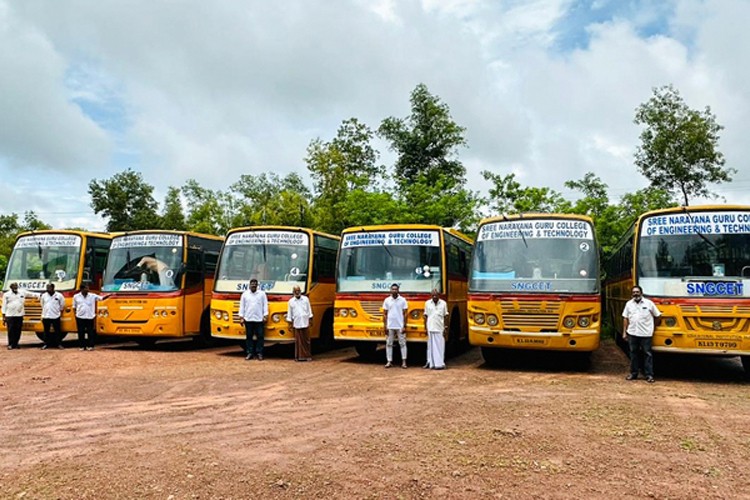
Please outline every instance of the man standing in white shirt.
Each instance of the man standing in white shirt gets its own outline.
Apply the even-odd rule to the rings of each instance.
[[[96,302],[105,298],[89,292],[89,287],[85,284],[81,286],[80,291],[73,296],[73,308],[75,313],[80,350],[94,350],[94,334],[95,336],[94,322],[96,314]]]
[[[425,328],[428,334],[427,358],[427,362],[424,368],[430,368],[440,370],[445,368],[444,358],[445,350],[445,340],[444,336],[445,326],[445,318],[449,315],[446,302],[440,298],[437,289],[432,289],[432,298],[425,303],[424,314]]]
[[[384,368],[391,368],[393,359],[393,349],[394,337],[398,336],[402,362],[402,368],[407,369],[407,349],[405,329],[408,309],[408,303],[405,298],[399,295],[399,285],[395,283],[391,285],[391,296],[387,297],[382,306],[384,314],[383,320],[387,338],[386,345],[386,352],[387,362]]]
[[[631,292],[633,298],[626,303],[623,313],[623,339],[628,341],[630,353],[630,372],[626,379],[633,380],[638,379],[640,364],[640,355],[642,350],[644,360],[644,370],[648,383],[654,383],[654,378],[652,346],[652,339],[655,326],[660,322],[661,313],[652,301],[644,297],[641,286],[635,285]]]
[[[244,326],[246,330],[246,360],[252,360],[256,355],[258,360],[263,360],[264,334],[264,324],[268,317],[268,304],[267,297],[264,291],[258,289],[258,279],[251,279],[249,283],[249,290],[244,291],[240,299],[239,315],[240,317],[240,324]]]
[[[8,334],[8,349],[19,349],[19,343],[21,336],[23,325],[23,318],[25,314],[25,300],[27,296],[37,297],[38,298],[40,294],[22,289],[20,291],[16,282],[10,284],[10,290],[4,293],[2,299],[2,307],[3,323],[7,326]]]
[[[62,343],[61,318],[61,314],[65,306],[65,301],[64,296],[60,293],[55,291],[55,284],[49,283],[46,288],[46,292],[40,295],[40,300],[42,307],[42,320],[44,332],[44,343],[42,347],[43,350],[49,347],[56,347],[63,349]],[[51,332],[54,328],[54,334]]]
[[[309,327],[313,314],[309,300],[307,297],[301,294],[301,288],[298,286],[293,286],[293,292],[294,296],[288,302],[288,310],[286,319],[290,324],[295,337],[295,361],[311,361],[311,345],[309,333]]]

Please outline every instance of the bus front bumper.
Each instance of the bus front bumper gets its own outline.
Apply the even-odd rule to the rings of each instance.
[[[469,327],[469,341],[472,346],[489,347],[521,349],[556,350],[563,351],[592,351],[598,348],[600,340],[599,330],[593,329],[582,329],[571,332],[530,332],[508,331],[473,325]]]

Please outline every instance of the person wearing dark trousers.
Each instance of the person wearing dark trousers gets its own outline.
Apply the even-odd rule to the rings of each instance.
[[[268,317],[268,302],[267,297],[264,291],[258,289],[258,280],[253,278],[249,283],[249,290],[244,291],[240,299],[239,313],[240,324],[244,326],[246,331],[246,360],[250,360],[257,356],[257,360],[263,360],[264,334],[264,325]]]
[[[661,313],[653,302],[643,296],[643,292],[641,286],[635,285],[631,290],[632,299],[627,302],[623,311],[623,339],[628,341],[630,354],[630,372],[626,378],[628,380],[637,380],[640,369],[640,358],[643,357],[643,369],[645,373],[647,382],[651,383],[655,382],[653,364],[652,341],[655,326],[659,324]]]
[[[73,307],[75,314],[78,334],[79,346],[80,350],[93,350],[95,342],[95,331],[96,303],[106,298],[90,292],[88,285],[82,285],[79,292],[74,295],[73,300]]]
[[[62,349],[61,315],[65,305],[65,300],[62,294],[55,291],[55,284],[49,283],[46,288],[46,292],[40,295],[40,300],[42,307],[42,321],[44,333],[44,344],[41,349],[46,349],[49,347],[57,347]]]
[[[9,350],[18,349],[23,326],[23,320],[25,313],[25,300],[27,296],[37,297],[41,296],[37,293],[28,291],[23,289],[19,289],[18,284],[14,282],[10,284],[10,289],[3,294],[2,301],[2,313],[3,323],[7,326],[8,334],[8,343],[7,347]]]

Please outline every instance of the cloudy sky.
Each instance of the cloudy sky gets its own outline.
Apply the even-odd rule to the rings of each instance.
[[[716,189],[730,202],[750,203],[750,141],[746,137],[750,116],[750,48],[746,31],[750,14],[749,0],[280,0],[103,1],[99,0],[0,0],[0,213],[33,211],[55,227],[81,226],[101,230],[105,222],[92,213],[87,187],[91,179],[105,179],[129,167],[141,172],[161,202],[169,185],[180,186],[190,177],[213,189],[225,189],[243,174],[304,172],[305,149],[313,138],[332,139],[342,120],[353,116],[375,128],[387,116],[405,117],[409,112],[409,94],[420,81],[449,106],[454,119],[467,129],[468,148],[459,151],[472,189],[483,190],[481,170],[515,174],[524,185],[549,186],[573,197],[562,184],[594,170],[609,186],[612,199],[647,185],[632,163],[640,128],[633,123],[634,109],[652,95],[652,88],[672,83],[694,110],[710,106],[723,129],[720,144],[728,165],[739,170],[734,182]],[[383,144],[383,161],[391,161]]]

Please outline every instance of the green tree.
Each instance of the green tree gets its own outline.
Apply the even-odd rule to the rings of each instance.
[[[473,214],[478,200],[476,194],[466,190],[465,168],[458,158],[457,148],[467,146],[464,136],[465,130],[452,119],[448,105],[430,93],[426,85],[420,84],[410,93],[411,113],[407,118],[390,117],[383,120],[378,130],[379,134],[390,142],[390,149],[398,154],[394,167],[394,177],[397,186],[396,199],[408,207],[412,221],[467,228],[475,219]]]
[[[313,219],[311,203],[312,193],[298,174],[292,173],[282,177],[274,173],[263,173],[256,176],[246,174],[241,176],[240,180],[230,187],[235,208],[232,212],[236,214],[232,221],[232,226],[257,225],[263,224],[308,227],[312,225]]]
[[[181,189],[185,197],[188,210],[186,218],[186,225],[189,230],[206,234],[223,235],[232,225],[230,216],[232,201],[229,195],[219,190],[213,190],[203,187],[195,179],[188,179]]]
[[[161,225],[162,229],[173,230],[186,230],[187,228],[186,220],[180,196],[181,192],[180,188],[172,186],[170,186],[164,201],[164,208],[161,217]]]
[[[32,211],[28,211],[24,213],[23,222],[19,222],[19,216],[14,213],[7,215],[0,215],[0,279],[4,279],[10,257],[17,235],[22,232],[51,229],[51,226],[45,223]]]
[[[515,178],[515,174],[511,173],[504,176],[487,171],[482,171],[483,177],[492,184],[489,190],[489,198],[484,200],[484,204],[489,206],[494,214],[538,212],[542,213],[565,212],[571,211],[571,203],[558,192],[548,187],[523,187]]]
[[[680,196],[685,206],[689,205],[689,197],[705,197],[713,195],[707,184],[729,182],[736,170],[724,167],[725,161],[723,154],[718,150],[719,132],[724,128],[716,122],[716,118],[708,106],[702,112],[691,109],[686,105],[679,93],[673,86],[669,85],[654,89],[652,97],[636,109],[634,123],[646,126],[640,136],[641,144],[637,149],[635,155],[635,163],[639,171],[651,182],[652,186]]]
[[[366,193],[378,193],[380,182],[385,176],[385,167],[377,164],[379,153],[372,147],[373,131],[353,117],[341,123],[335,138],[325,143],[319,138],[312,141],[308,147],[305,162],[313,180],[315,225],[318,229],[337,234],[357,220],[357,224],[368,224],[366,215],[369,211],[358,213],[358,205],[350,203],[353,198],[362,199]]]
[[[91,206],[95,213],[107,219],[107,231],[127,231],[141,229],[151,229],[160,227],[160,219],[157,212],[158,204],[153,196],[154,187],[145,182],[141,174],[128,169],[107,180],[99,181],[95,179],[90,182],[88,191],[92,198]]]

